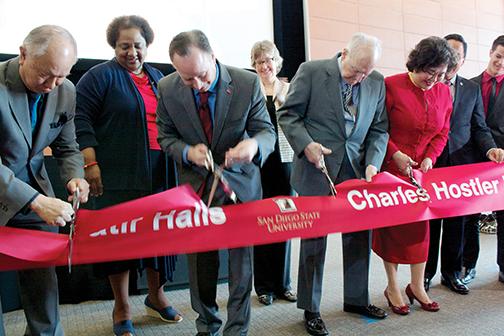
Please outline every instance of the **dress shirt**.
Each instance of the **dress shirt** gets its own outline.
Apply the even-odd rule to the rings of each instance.
[[[492,88],[492,80],[491,82],[492,76],[486,71],[484,71],[482,76],[481,85],[481,89],[484,107],[485,114],[488,115],[488,105],[491,92]],[[498,97],[500,89],[501,89],[504,78],[504,74],[495,77],[497,84],[496,86],[495,99]]]

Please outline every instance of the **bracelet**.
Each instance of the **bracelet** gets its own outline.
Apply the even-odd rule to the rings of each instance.
[[[92,166],[97,165],[98,165],[98,162],[96,161],[92,161],[94,162],[91,162],[87,164],[84,165],[83,168],[86,169]]]

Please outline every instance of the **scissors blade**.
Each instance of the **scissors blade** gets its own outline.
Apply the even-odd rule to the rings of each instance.
[[[78,208],[79,210],[80,204],[80,194],[79,189],[76,189],[74,193],[73,192],[72,207],[74,212],[73,217],[70,223],[69,242],[68,264],[68,270],[70,274],[71,272],[72,260],[73,249],[75,229],[75,224]]]
[[[320,163],[320,169],[325,176],[329,184],[330,189],[332,196],[336,196],[337,192],[331,179],[328,172],[325,162],[325,161],[323,154],[320,158],[319,165]]]
[[[222,184],[223,188],[224,191],[229,198],[236,204],[237,202],[237,198],[236,194],[232,189],[229,184],[227,180],[224,176],[224,168],[221,166],[216,166],[215,169],[215,173],[218,178]]]
[[[218,185],[219,181],[219,179],[216,173],[214,173],[214,177],[210,191],[209,198],[208,197],[207,207],[210,207]]]

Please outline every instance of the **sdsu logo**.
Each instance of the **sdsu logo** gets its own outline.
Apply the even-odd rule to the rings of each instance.
[[[281,198],[277,199],[274,199],[274,201],[279,208],[282,213],[291,212],[293,212],[297,211],[296,205],[295,204],[293,200],[289,198]]]

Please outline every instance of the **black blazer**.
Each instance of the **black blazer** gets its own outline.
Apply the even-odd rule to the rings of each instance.
[[[477,84],[458,75],[455,84],[455,96],[452,117],[451,115],[449,138],[441,156],[437,160],[436,167],[448,166],[465,164],[479,162],[486,160],[486,154],[489,149],[496,147],[489,128],[486,124],[485,120],[483,104],[480,90]]]
[[[500,90],[495,102],[493,110],[491,114],[486,116],[486,122],[491,131],[494,140],[498,147],[504,148],[504,85]],[[482,78],[482,74],[471,79],[479,85],[481,85]]]

